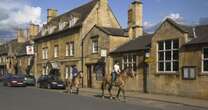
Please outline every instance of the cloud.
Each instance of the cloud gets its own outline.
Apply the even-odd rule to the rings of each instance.
[[[170,13],[169,15],[164,18],[165,21],[166,18],[170,18],[179,23],[184,24],[184,17],[181,16],[180,13]]]
[[[30,5],[30,4],[25,1],[27,0],[1,0],[0,5],[0,37],[5,37],[9,35],[13,35],[10,33],[14,33],[15,29],[21,27],[21,28],[25,28],[26,24],[30,23],[41,24],[41,8],[39,7],[34,7]],[[4,33],[7,32],[8,34]]]
[[[152,23],[147,21],[144,21],[143,25],[145,29],[146,27],[146,29],[151,27],[155,25],[155,24]]]
[[[143,23],[144,31],[149,33],[153,33],[158,27],[159,25],[158,24],[147,21],[144,21]]]

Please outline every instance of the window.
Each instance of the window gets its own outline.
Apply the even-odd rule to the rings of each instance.
[[[70,75],[70,66],[65,66],[65,79],[68,79]]]
[[[71,27],[75,25],[75,24],[78,20],[78,18],[71,16],[71,19],[69,21],[69,27]]]
[[[183,67],[183,79],[186,80],[195,80],[196,78],[196,76],[195,67],[190,67],[192,66],[188,67]]]
[[[46,70],[44,66],[42,69],[42,75],[46,75]]]
[[[67,23],[68,22],[60,22],[59,25],[59,31],[63,30],[65,27]]]
[[[69,50],[70,46],[69,48],[69,43],[66,43],[66,47],[65,56],[69,56]]]
[[[55,45],[54,48],[54,57],[57,58],[58,57],[59,49],[58,45]]]
[[[123,57],[122,64],[122,69],[124,69],[128,67],[131,67],[135,72],[137,68],[136,61],[136,55],[126,55]]]
[[[92,39],[92,53],[98,53],[98,39]]]
[[[103,63],[99,63],[101,64],[96,64],[94,68],[95,69],[96,77],[97,82],[98,81],[102,81],[105,71],[105,64]]]
[[[157,67],[159,72],[174,72],[178,71],[179,65],[179,41],[177,40],[168,40],[166,41],[160,41],[158,44],[158,67]]]
[[[51,26],[49,29],[49,34],[52,34],[56,28],[56,26]]]
[[[202,61],[202,72],[204,73],[208,73],[208,48],[203,48]]]
[[[69,55],[71,56],[74,56],[75,51],[74,46],[74,42],[70,42],[69,45],[70,49],[69,53],[70,51]]]
[[[42,36],[46,35],[47,31],[46,27],[45,29],[42,29],[41,34]]]
[[[42,59],[48,59],[48,48],[43,48],[42,51]]]

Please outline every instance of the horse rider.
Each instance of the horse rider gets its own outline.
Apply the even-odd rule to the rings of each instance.
[[[73,64],[72,69],[72,80],[73,80],[77,77],[78,73],[78,70],[75,64],[74,66]]]
[[[118,62],[116,61],[113,67],[112,78],[112,82],[115,82],[117,78],[117,77],[120,73],[121,72],[120,67]]]

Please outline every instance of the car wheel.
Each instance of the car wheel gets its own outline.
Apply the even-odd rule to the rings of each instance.
[[[51,85],[49,83],[47,86],[48,89],[51,89]]]

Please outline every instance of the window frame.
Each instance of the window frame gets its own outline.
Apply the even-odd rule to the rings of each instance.
[[[99,45],[98,38],[92,38],[92,46],[91,49],[92,49],[92,52],[93,54],[97,54],[99,52],[99,46],[98,46]],[[95,45],[95,44],[97,44]],[[96,45],[97,45],[97,46]],[[96,47],[95,47],[96,46]]]
[[[171,39],[167,40],[162,40],[157,42],[156,51],[157,60],[156,65],[157,73],[162,73],[166,74],[167,73],[174,74],[178,73],[179,69],[179,50],[180,48],[179,39]],[[171,42],[171,46],[170,49],[168,49],[166,48],[166,44],[169,40]],[[177,51],[178,53],[178,59],[174,59],[174,51]],[[174,71],[174,63],[176,62],[178,63],[178,67],[176,71]],[[169,59],[165,59],[167,58],[166,53],[168,52],[172,53],[170,55],[171,58]],[[163,60],[159,60],[160,57],[159,54],[161,51],[163,54]],[[165,63],[170,63],[170,71],[167,70],[166,66],[167,64]],[[159,66],[161,65],[158,63],[163,63],[163,71],[159,70],[160,68]],[[174,41],[177,41],[178,43],[177,49],[175,48],[174,47]],[[160,45],[161,42],[163,46],[162,48],[164,49],[160,50],[159,48],[160,48],[159,44]]]
[[[69,56],[72,57],[75,55],[75,45],[74,41],[70,41],[72,42],[69,42]]]
[[[202,74],[208,74],[208,71],[204,71],[204,62],[205,60],[208,61],[208,58],[204,58],[204,49],[208,49],[208,47],[203,47],[202,49],[201,62],[201,66],[202,64],[201,68]]]
[[[183,67],[182,68],[182,79],[185,80],[196,80],[196,74],[197,70],[196,72],[196,66],[185,66]],[[190,73],[188,73],[188,78],[185,78],[184,68],[185,70],[185,68],[194,69],[194,77],[192,78]],[[190,71],[190,70],[189,69],[189,71]]]
[[[65,56],[67,56],[68,58],[69,54],[69,50],[70,46],[69,48],[69,43],[68,41],[65,45]]]
[[[136,72],[138,68],[137,67],[137,55],[135,54],[124,54],[126,55],[122,56],[122,60],[121,69],[126,69],[124,68],[129,67],[130,64],[131,66],[134,72],[135,71]],[[134,56],[136,58],[134,62]],[[126,60],[125,62],[125,58],[126,56]],[[130,58],[132,59],[129,59]],[[134,64],[135,64],[135,65],[134,66]],[[125,67],[125,65],[126,65],[126,66]]]
[[[59,46],[58,45],[54,45],[54,58],[58,58],[59,56]]]
[[[42,48],[42,59],[44,60],[48,59],[48,47],[44,47],[46,48]]]

